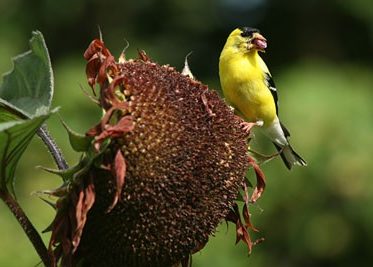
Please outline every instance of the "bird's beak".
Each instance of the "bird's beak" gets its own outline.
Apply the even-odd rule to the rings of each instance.
[[[260,51],[264,52],[267,47],[267,41],[262,35],[258,33],[254,33],[253,38],[251,42],[253,44],[254,48]]]

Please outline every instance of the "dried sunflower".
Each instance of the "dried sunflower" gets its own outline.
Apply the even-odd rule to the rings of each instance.
[[[227,220],[236,224],[237,242],[242,239],[251,250],[252,243],[248,234],[248,228],[256,229],[251,226],[248,204],[257,200],[264,189],[264,176],[255,162],[247,154],[247,132],[240,127],[242,122],[219,97],[216,92],[210,91],[206,85],[181,74],[169,66],[161,66],[151,61],[144,52],[139,52],[139,59],[126,61],[123,55],[117,62],[101,40],[93,40],[83,56],[88,61],[86,70],[88,82],[97,98],[97,103],[105,111],[101,121],[87,132],[80,150],[84,152],[80,164],[62,173],[65,178],[65,185],[53,193],[58,196],[56,217],[49,228],[52,232],[49,249],[55,263],[61,262],[62,266],[85,266],[170,267],[180,264],[187,266],[190,255],[203,247],[220,222]],[[245,177],[248,166],[254,166],[258,182],[253,194],[249,197]],[[236,201],[241,188],[243,188],[243,223]]]

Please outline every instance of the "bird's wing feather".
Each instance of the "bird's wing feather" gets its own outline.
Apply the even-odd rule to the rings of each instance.
[[[276,109],[276,115],[278,115],[278,99],[277,90],[274,81],[272,77],[269,73],[266,73],[265,76],[265,78],[267,86],[271,93],[273,97],[275,103]]]
[[[290,133],[286,127],[280,122],[281,127],[284,133],[286,138],[290,137]]]
[[[276,109],[276,115],[278,115],[278,99],[277,90],[274,81],[272,77],[269,73],[266,73],[266,77],[265,75],[267,86],[269,89],[273,97],[275,103]],[[290,137],[290,133],[286,127],[280,122],[280,125],[283,131],[286,138]]]

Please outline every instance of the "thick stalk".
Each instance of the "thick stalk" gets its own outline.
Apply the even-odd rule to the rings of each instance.
[[[52,266],[51,260],[49,256],[48,251],[44,243],[39,234],[24,212],[21,208],[18,203],[13,197],[7,190],[0,190],[0,197],[5,203],[16,218],[34,247],[45,266],[49,267]]]

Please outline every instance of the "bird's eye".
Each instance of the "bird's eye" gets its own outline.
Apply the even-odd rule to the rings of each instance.
[[[240,28],[242,32],[241,31],[241,36],[243,37],[247,37],[251,38],[252,37],[254,33],[258,32],[260,31],[254,28],[248,27],[243,27],[241,28]]]
[[[251,38],[253,34],[253,32],[242,32],[241,35],[243,37],[247,37]]]

